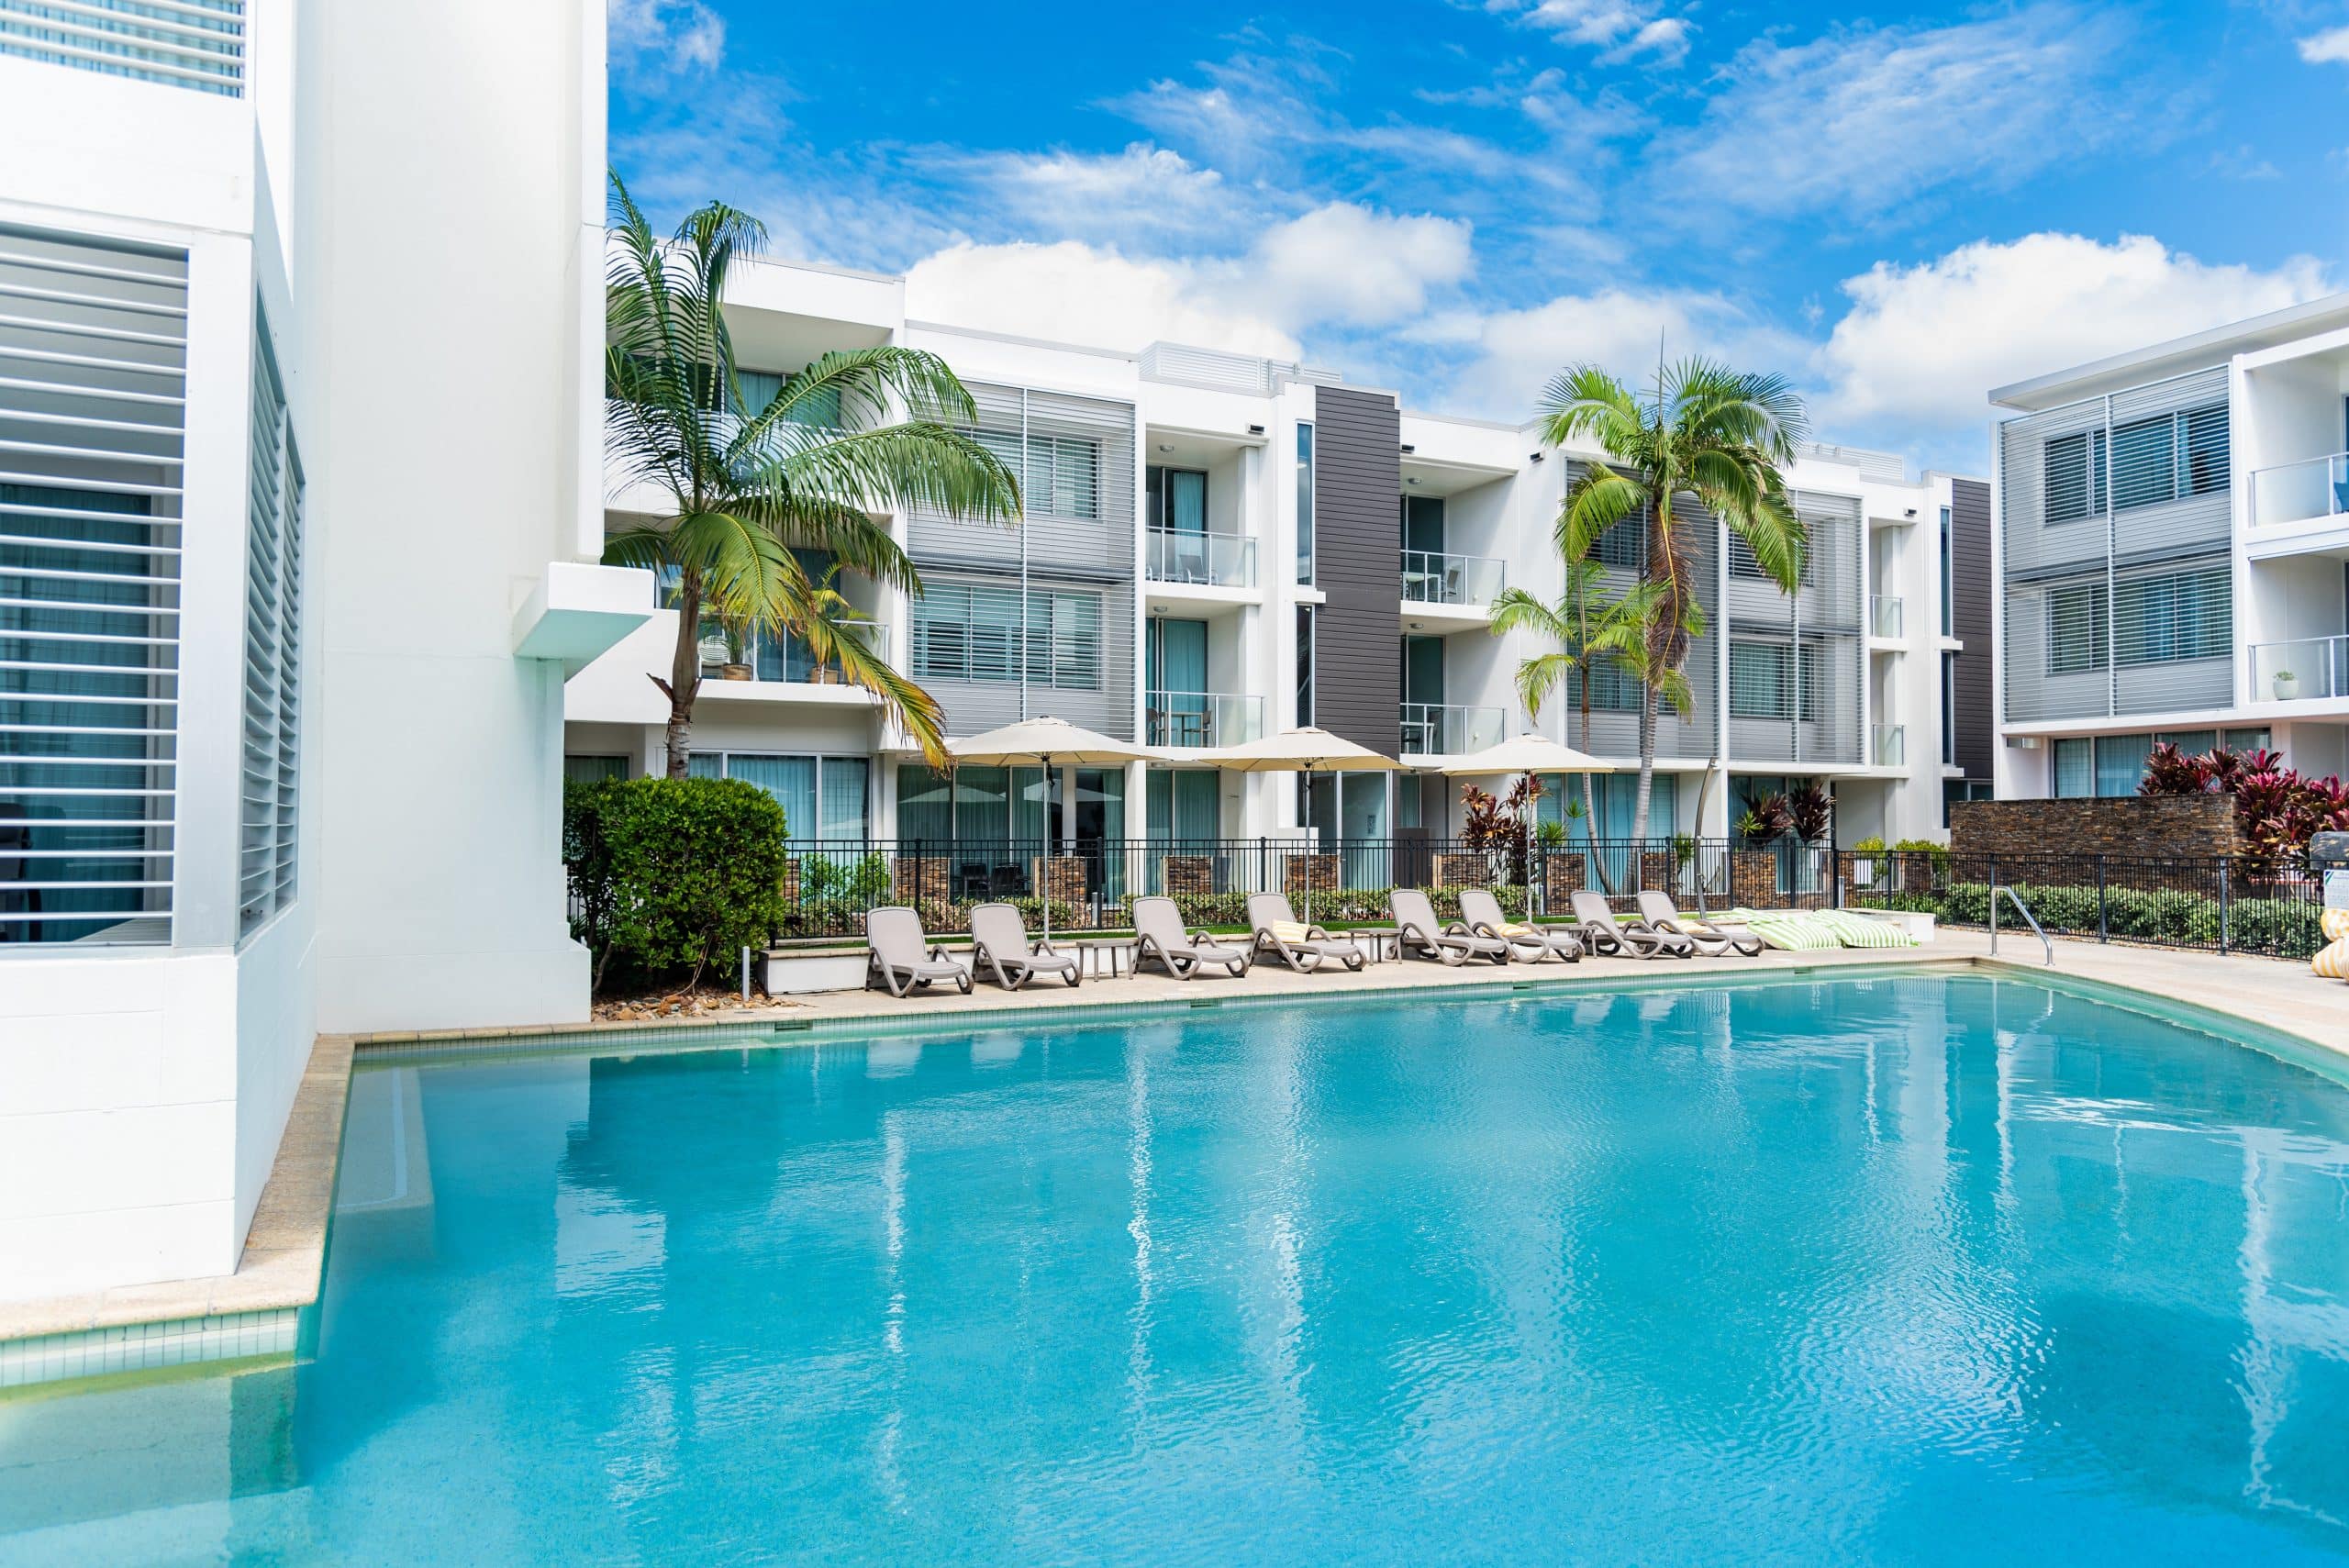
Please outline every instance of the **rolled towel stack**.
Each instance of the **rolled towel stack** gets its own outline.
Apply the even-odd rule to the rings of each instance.
[[[2321,914],[2321,929],[2328,945],[2320,951],[2311,961],[2312,972],[2322,977],[2349,980],[2349,908],[2326,908]]]

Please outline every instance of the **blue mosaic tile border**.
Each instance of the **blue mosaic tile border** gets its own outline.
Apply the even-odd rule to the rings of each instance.
[[[299,1338],[301,1309],[289,1307],[39,1335],[0,1342],[0,1389],[10,1389],[117,1373],[295,1353]]]

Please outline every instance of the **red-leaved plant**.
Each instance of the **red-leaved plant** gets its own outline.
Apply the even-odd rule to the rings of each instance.
[[[2255,877],[2274,877],[2285,865],[2297,863],[2315,831],[2349,828],[2349,792],[2338,777],[2308,778],[2284,764],[2278,754],[2263,747],[2238,753],[2221,748],[2199,755],[2185,755],[2175,744],[2165,742],[2154,746],[2138,793],[2147,795],[2220,794],[2232,795],[2239,833],[2249,847],[2243,869]]]

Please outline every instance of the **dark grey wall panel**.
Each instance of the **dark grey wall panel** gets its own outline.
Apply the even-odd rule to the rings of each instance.
[[[1985,481],[1953,480],[1951,584],[1952,633],[1965,645],[1953,662],[1954,761],[1968,780],[1988,781],[1993,775],[1992,594],[1990,488]],[[1939,606],[1931,607],[1937,624]]]
[[[1322,385],[1316,389],[1314,506],[1316,584],[1328,597],[1317,618],[1315,703],[1319,727],[1392,758],[1400,747],[1400,637],[1399,406],[1390,395]]]

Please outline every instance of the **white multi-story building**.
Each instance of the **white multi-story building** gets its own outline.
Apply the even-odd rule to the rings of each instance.
[[[893,342],[937,351],[974,392],[980,437],[1021,471],[1029,513],[1016,530],[914,514],[892,519],[927,587],[922,596],[852,590],[902,667],[942,701],[952,736],[1049,713],[1151,748],[1153,760],[1121,769],[1072,769],[1048,791],[1040,776],[962,768],[953,791],[883,728],[870,702],[784,637],[758,642],[723,680],[723,639],[709,642],[693,731],[694,768],[754,779],[783,798],[796,840],[1241,840],[1296,832],[1303,818],[1294,775],[1221,773],[1197,762],[1197,751],[1309,722],[1405,762],[1408,773],[1319,778],[1310,818],[1322,838],[1391,841],[1457,829],[1461,795],[1445,764],[1529,728],[1578,744],[1577,702],[1564,691],[1531,720],[1515,695],[1518,662],[1543,649],[1523,636],[1492,635],[1492,603],[1507,585],[1554,600],[1564,584],[1553,528],[1569,477],[1590,454],[1542,450],[1534,428],[1421,413],[1330,372],[1160,342],[1133,352],[1030,340],[906,317],[900,279],[765,261],[738,267],[728,305],[744,369],[779,377],[830,350]],[[1911,479],[1897,456],[1820,446],[1807,450],[1790,478],[1813,542],[1800,592],[1783,595],[1716,524],[1697,532],[1708,628],[1687,664],[1695,711],[1662,719],[1651,834],[1725,838],[1743,799],[1809,778],[1832,782],[1844,838],[1929,836],[1942,828],[1945,797],[1987,791],[1988,715],[1958,695],[1987,682],[1987,486],[1935,473]],[[648,676],[669,669],[674,613],[667,610],[569,684],[567,750],[573,777],[660,772],[667,703]],[[1635,685],[1596,681],[1591,750],[1626,770],[1636,763]],[[1599,780],[1597,837],[1629,835],[1634,783],[1628,773]],[[1640,537],[1625,526],[1600,547],[1619,585],[1637,568]],[[620,494],[615,524],[658,506],[657,497]]]
[[[2342,295],[1997,389],[1992,403],[2015,413],[1996,425],[2000,683],[1998,795],[2001,798],[2133,794],[2153,745],[2271,747],[2300,771],[2330,775],[2349,767],[2349,295]]]
[[[641,620],[649,579],[599,567],[603,49],[601,7],[558,0],[353,6],[317,0],[0,0],[0,1296],[33,1296],[232,1270],[317,1032],[584,1018],[586,961],[567,933],[556,807],[563,677]]]

